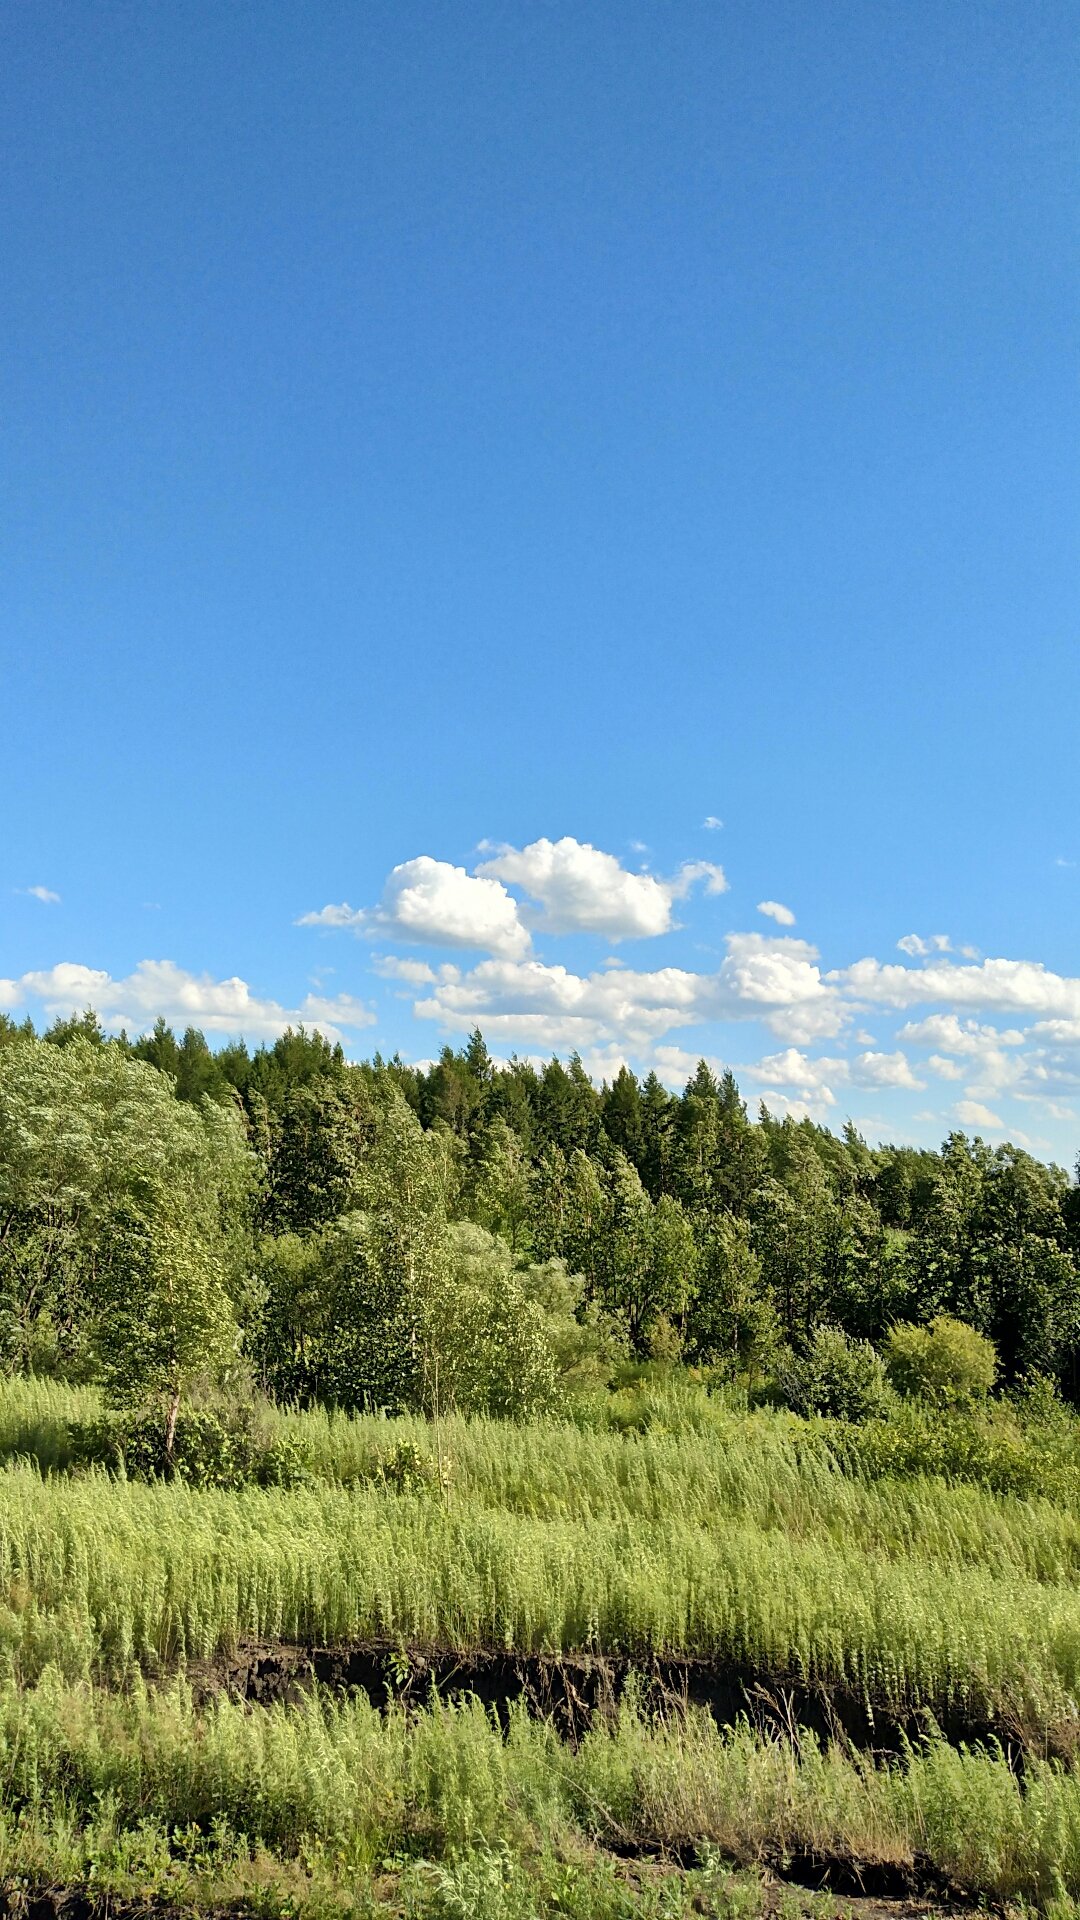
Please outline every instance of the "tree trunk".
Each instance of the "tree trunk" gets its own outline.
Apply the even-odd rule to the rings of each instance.
[[[170,1399],[167,1413],[165,1433],[165,1458],[167,1474],[171,1477],[173,1462],[176,1430],[181,1398],[180,1390],[176,1389]]]

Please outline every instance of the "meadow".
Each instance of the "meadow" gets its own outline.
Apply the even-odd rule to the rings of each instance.
[[[291,1034],[254,1054],[154,1035],[109,1041],[89,1014],[38,1035],[0,1023],[0,1908],[37,1920],[204,1916],[275,1920],[524,1920],[708,1914],[764,1920],[870,1902],[863,1919],[981,1903],[1073,1918],[1080,1887],[1080,1206],[1066,1176],[1019,1151],[951,1136],[937,1155],[746,1114],[733,1080],[701,1066],[681,1097],[627,1074],[597,1091],[579,1065],[495,1068],[478,1036],[429,1071],[350,1063],[315,1036]]]
[[[830,1425],[682,1386],[642,1389],[634,1418],[607,1422],[384,1419],[275,1411],[272,1440],[287,1436],[298,1485],[219,1488],[136,1480],[78,1461],[78,1436],[101,1418],[97,1390],[13,1379],[0,1388],[0,1775],[5,1781],[0,1867],[6,1883],[89,1884],[172,1907],[250,1904],[271,1912],[553,1913],[763,1911],[777,1897],[769,1876],[836,1879],[836,1862],[879,1884],[1064,1910],[1080,1891],[1080,1774],[1072,1763],[1080,1723],[1080,1520],[1066,1503],[933,1476],[863,1472]],[[570,1737],[521,1699],[495,1711],[464,1691],[375,1706],[363,1692],[307,1685],[260,1705],[229,1693],[229,1659],[240,1649],[377,1647],[390,1672],[424,1650],[581,1656],[622,1665],[621,1699]],[[660,1654],[680,1654],[771,1687],[775,1701],[800,1682],[862,1699],[871,1713],[907,1712],[910,1735],[864,1751],[799,1725],[764,1724],[748,1688],[744,1712],[717,1717],[671,1698],[659,1710],[631,1675]],[[968,1745],[950,1744],[937,1725],[962,1706],[980,1731]]]

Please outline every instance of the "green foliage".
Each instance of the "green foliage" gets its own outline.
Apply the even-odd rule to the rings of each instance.
[[[412,1495],[446,1490],[450,1484],[452,1471],[448,1457],[440,1458],[426,1450],[413,1439],[396,1440],[378,1459],[377,1474],[382,1483],[395,1493]]]
[[[531,1418],[552,1411],[560,1402],[558,1372],[540,1306],[528,1297],[515,1272],[508,1247],[479,1228],[463,1222],[450,1230],[446,1267],[427,1300],[423,1333],[425,1360],[425,1409],[435,1413],[453,1408],[517,1419]]]
[[[926,1209],[910,1242],[911,1293],[920,1321],[944,1312],[968,1323],[994,1342],[1005,1379],[1011,1383],[1030,1370],[1065,1376],[1080,1330],[1080,1280],[1070,1246],[1064,1205],[1068,1181],[1058,1168],[1046,1167],[1012,1145],[993,1149],[955,1133],[945,1142]]]
[[[338,1075],[291,1089],[279,1110],[269,1117],[262,1219],[269,1232],[308,1234],[330,1223],[354,1204],[357,1177],[368,1117],[347,1097]]]
[[[47,1314],[61,1351],[92,1347],[118,1400],[161,1399],[167,1436],[174,1426],[181,1398],[199,1375],[221,1365],[236,1347],[233,1295],[237,1294],[251,1184],[250,1162],[235,1115],[205,1101],[199,1109],[177,1102],[170,1082],[148,1065],[129,1059],[123,1047],[76,1031],[60,1044],[24,1036],[0,1053],[0,1219],[4,1225],[0,1279],[10,1351],[25,1366],[34,1355],[35,1332]]]
[[[226,1698],[198,1710],[182,1681],[155,1695],[138,1688],[115,1699],[65,1687],[53,1675],[34,1692],[0,1694],[0,1763],[22,1817],[0,1816],[0,1869],[9,1880],[36,1862],[93,1861],[106,1890],[148,1883],[161,1895],[202,1868],[273,1885],[272,1863],[296,1862],[328,1891],[396,1867],[408,1912],[481,1920],[527,1920],[544,1913],[608,1920],[702,1912],[745,1916],[756,1909],[736,1902],[727,1862],[810,1854],[909,1870],[918,1855],[976,1897],[1046,1906],[1080,1890],[1080,1780],[1076,1774],[1033,1758],[1020,1778],[998,1751],[953,1749],[932,1732],[897,1765],[879,1767],[836,1746],[763,1737],[743,1722],[726,1731],[694,1711],[649,1723],[630,1699],[611,1723],[598,1722],[575,1748],[561,1747],[550,1726],[514,1711],[505,1734],[477,1701],[382,1717],[363,1697],[338,1703],[325,1696],[255,1714]],[[682,1883],[657,1871],[632,1881],[597,1847],[672,1857],[694,1850],[703,1861],[696,1875]]]
[[[725,1212],[712,1217],[701,1238],[689,1315],[689,1350],[695,1359],[720,1366],[730,1374],[740,1372],[755,1376],[772,1364],[781,1343],[780,1325],[771,1296],[763,1286],[760,1261],[754,1250],[748,1224]]]
[[[941,1313],[926,1328],[904,1323],[891,1328],[885,1344],[885,1364],[890,1382],[903,1395],[920,1397],[939,1407],[971,1405],[985,1398],[993,1386],[998,1363],[992,1341],[969,1326]]]
[[[251,1482],[279,1484],[288,1479],[287,1448],[276,1448],[273,1433],[261,1422],[253,1405],[193,1405],[178,1413],[171,1454],[167,1452],[161,1419],[140,1409],[113,1414],[76,1431],[74,1457],[80,1464],[99,1463],[132,1478],[148,1480],[171,1476],[194,1487],[236,1488]]]
[[[624,1069],[598,1093],[579,1062],[496,1065],[478,1035],[428,1068],[350,1064],[318,1035],[293,1032],[254,1053],[158,1028],[130,1046],[87,1015],[35,1034],[0,1021],[0,1335],[11,1374],[0,1387],[0,1884],[87,1885],[135,1908],[301,1915],[488,1917],[757,1914],[758,1891],[732,1893],[723,1860],[806,1850],[902,1864],[922,1854],[979,1897],[1054,1907],[1080,1897],[1078,1773],[1040,1756],[1075,1752],[1080,1706],[1080,1421],[1057,1390],[1075,1391],[1080,1325],[1076,1189],[1025,1154],[952,1137],[939,1155],[868,1147],[858,1133],[746,1114],[733,1079],[700,1065],[681,1097]],[[362,1697],[313,1696],[267,1710],[187,1692],[184,1663],[198,1661],[198,1684],[278,1642],[321,1647],[372,1643],[413,1673],[424,1650],[640,1660],[677,1655],[757,1677],[768,1690],[845,1688],[875,1715],[967,1715],[1025,1745],[1020,1773],[996,1751],[956,1751],[934,1733],[885,1766],[809,1739],[769,1740],[674,1707],[649,1720],[633,1691],[571,1746],[516,1708],[500,1723],[475,1701],[377,1715]],[[654,1864],[694,1850],[694,1876]]]
[[[237,1330],[216,1243],[193,1232],[190,1217],[169,1212],[149,1221],[125,1213],[109,1222],[101,1263],[93,1282],[95,1347],[101,1357],[104,1386],[118,1405],[158,1403],[163,1407],[165,1455],[171,1460],[175,1430],[182,1398],[202,1376],[218,1377],[237,1352]]]
[[[616,1318],[603,1310],[596,1300],[588,1300],[583,1277],[569,1273],[565,1261],[557,1257],[519,1269],[516,1277],[524,1297],[540,1310],[544,1335],[563,1388],[572,1391],[607,1386],[619,1362],[626,1357],[625,1334]]]
[[[854,1340],[837,1327],[817,1326],[804,1354],[790,1357],[778,1370],[778,1379],[786,1404],[801,1415],[821,1415],[849,1422],[862,1422],[882,1412],[888,1400],[883,1362],[869,1342]]]
[[[477,1168],[473,1203],[475,1217],[480,1224],[504,1239],[515,1254],[523,1249],[531,1216],[532,1190],[531,1168],[520,1138],[501,1115],[496,1115],[485,1132],[477,1154]]]

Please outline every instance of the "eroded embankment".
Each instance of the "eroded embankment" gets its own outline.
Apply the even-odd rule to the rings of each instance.
[[[746,1720],[761,1731],[796,1738],[802,1732],[867,1753],[896,1754],[934,1725],[952,1745],[998,1743],[1017,1765],[1026,1751],[1053,1752],[1073,1748],[1067,1731],[1043,1728],[1036,1734],[1019,1726],[1009,1716],[947,1702],[900,1706],[880,1704],[851,1688],[690,1656],[642,1656],[634,1660],[597,1654],[401,1648],[388,1643],[370,1642],[326,1648],[279,1643],[242,1645],[234,1654],[187,1669],[198,1700],[223,1692],[255,1705],[297,1701],[318,1685],[340,1691],[362,1690],[380,1711],[395,1703],[417,1708],[429,1705],[433,1694],[447,1703],[476,1697],[505,1725],[512,1705],[521,1704],[531,1715],[552,1721],[562,1738],[575,1743],[598,1718],[610,1717],[629,1695],[647,1716],[666,1716],[692,1708],[706,1711],[720,1728]]]
[[[821,1906],[822,1896],[835,1896],[837,1920],[923,1920],[923,1916],[967,1916],[974,1908],[987,1912],[987,1902],[978,1901],[951,1885],[923,1856],[904,1864],[862,1861],[850,1856],[801,1854],[763,1866],[754,1904],[758,1920],[774,1920],[778,1913],[790,1920],[792,1888],[813,1896],[813,1920],[830,1920],[828,1909]],[[0,1885],[0,1920],[191,1920],[191,1909],[153,1898],[119,1897],[86,1884],[38,1887]],[[681,1863],[640,1859],[624,1863],[628,1893],[639,1893],[654,1881],[657,1871],[668,1881]],[[205,1908],[207,1920],[241,1920],[252,1910],[233,1901]],[[744,1913],[751,1909],[745,1897],[737,1904]],[[387,1903],[389,1914],[400,1911],[390,1898]]]

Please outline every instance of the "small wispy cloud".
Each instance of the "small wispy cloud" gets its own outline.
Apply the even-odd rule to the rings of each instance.
[[[34,898],[44,904],[60,904],[61,896],[55,891],[42,885],[32,885],[25,888],[15,890],[27,896]]]
[[[709,814],[703,820],[702,825],[705,830],[712,831],[717,831],[722,829],[724,824],[722,819],[715,815]]]
[[[1054,864],[1059,868],[1068,869],[1074,869],[1077,864],[1075,860],[1060,855],[1056,857]]]
[[[795,924],[796,917],[793,911],[785,905],[779,902],[771,900],[765,900],[757,903],[757,911],[764,916],[771,919],[780,925],[788,927]]]
[[[934,953],[947,953],[952,950],[949,936],[941,933],[932,934],[925,937],[911,932],[897,940],[897,949],[912,957],[919,958],[927,957]]]

